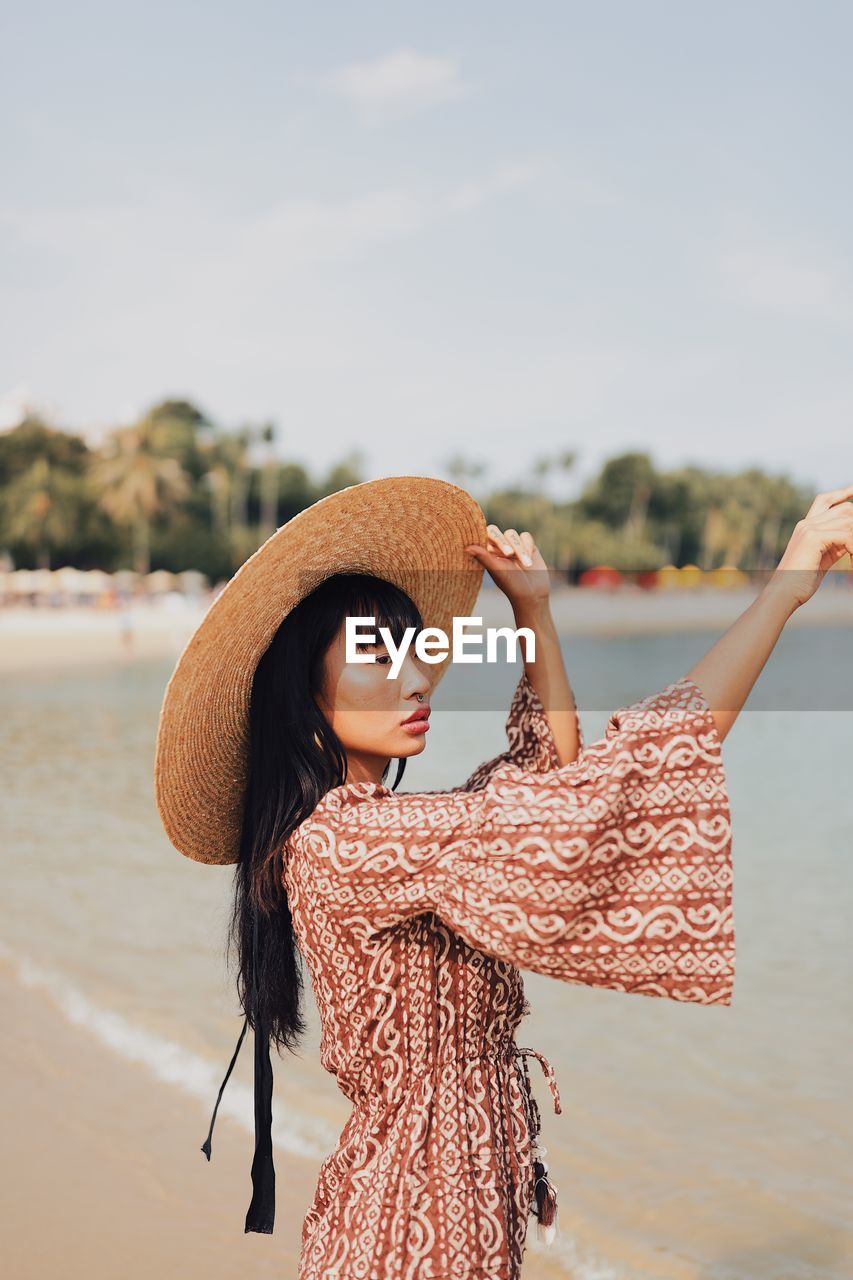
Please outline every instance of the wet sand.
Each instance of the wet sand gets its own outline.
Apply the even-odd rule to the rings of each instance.
[[[316,1183],[319,1161],[277,1151],[278,1203],[275,1235],[244,1234],[243,1223],[250,1196],[251,1137],[225,1113],[217,1121],[210,1164],[199,1151],[215,1096],[204,1107],[154,1078],[147,1069],[98,1044],[87,1030],[70,1023],[44,991],[22,987],[0,961],[0,1004],[5,1030],[0,1051],[4,1087],[0,1093],[5,1158],[0,1179],[0,1193],[5,1209],[4,1274],[16,1279],[113,1280],[115,1276],[217,1280],[239,1276],[295,1280],[301,1225]],[[117,615],[90,610],[0,609],[0,672],[176,655],[205,610],[138,611],[132,646],[124,647]],[[725,627],[754,597],[750,594],[616,596],[570,591],[554,594],[554,616],[563,634]],[[832,585],[822,587],[791,623],[853,622],[853,589]],[[563,1267],[535,1242],[532,1223],[523,1273],[526,1280],[598,1274],[594,1269]],[[478,605],[487,625],[507,622],[507,603],[502,595],[484,593]],[[629,1242],[601,1240],[601,1254],[636,1275]],[[661,1253],[657,1278],[700,1274],[679,1257]],[[569,1235],[581,1233],[567,1189],[562,1229]]]
[[[68,1280],[173,1280],[231,1280],[240,1275],[259,1280],[296,1280],[301,1225],[314,1191],[320,1161],[276,1151],[277,1193],[276,1228],[272,1236],[244,1232],[243,1225],[251,1194],[252,1139],[226,1115],[217,1116],[210,1164],[200,1150],[211,1113],[151,1077],[145,1068],[119,1057],[63,1018],[44,992],[22,986],[0,966],[0,1007],[6,1032],[0,1044],[0,1124],[4,1137],[4,1158],[0,1172],[0,1200],[4,1205],[3,1274],[18,1280],[43,1280],[50,1275]],[[566,1271],[531,1243],[525,1261],[525,1280],[565,1280]]]
[[[144,1068],[117,1057],[60,1016],[44,993],[21,986],[5,971],[0,972],[0,1003],[6,1030],[0,1049],[3,1077],[0,1112],[4,1144],[0,1194],[4,1208],[4,1274],[19,1280],[43,1280],[49,1276],[94,1280],[207,1277],[295,1277],[301,1224],[316,1176],[315,1162],[291,1156],[277,1161],[277,1221],[272,1237],[242,1230],[250,1196],[251,1139],[226,1116],[217,1117],[210,1164],[199,1149],[210,1119],[198,1105],[151,1078]]]

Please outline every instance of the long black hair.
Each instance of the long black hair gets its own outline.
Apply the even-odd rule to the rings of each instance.
[[[258,1016],[278,1049],[294,1047],[306,1029],[301,1009],[302,984],[301,971],[283,877],[283,853],[288,835],[310,814],[328,790],[346,781],[347,763],[344,748],[314,700],[321,682],[323,661],[346,616],[371,616],[400,643],[407,627],[423,628],[419,609],[405,592],[386,580],[368,574],[342,573],[327,577],[286,616],[256,667],[251,694],[248,781],[245,796],[240,858],[235,868],[233,910],[229,927],[228,955],[238,952],[237,982],[239,999],[253,1029]],[[253,924],[258,913],[258,971],[255,975]],[[393,787],[398,787],[405,769],[405,758],[400,758]],[[258,1008],[254,1008],[253,985],[257,987]],[[382,776],[383,784],[391,765],[390,759]]]
[[[398,646],[408,627],[424,628],[419,609],[404,591],[384,579],[364,573],[339,573],[325,578],[286,615],[256,666],[251,690],[248,741],[248,764],[239,858],[235,866],[233,907],[228,928],[226,955],[229,964],[236,952],[238,997],[245,1015],[242,1030],[215,1104],[207,1138],[201,1149],[210,1160],[213,1128],[222,1095],[249,1025],[253,1028],[255,1049],[254,1083],[255,1151],[251,1172],[253,1191],[244,1230],[272,1233],[275,1214],[275,1175],[272,1146],[272,1072],[269,1047],[294,1049],[307,1028],[302,1009],[304,977],[284,881],[284,854],[289,835],[311,814],[326,792],[346,781],[347,761],[344,747],[319,708],[316,697],[322,681],[324,658],[347,616],[367,616],[389,631]],[[397,788],[405,769],[405,758],[400,758],[393,787]],[[384,782],[391,760],[381,776]]]

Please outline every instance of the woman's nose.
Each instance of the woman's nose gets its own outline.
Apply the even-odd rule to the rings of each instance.
[[[429,674],[417,663],[410,658],[406,663],[403,675],[403,693],[406,698],[412,698],[416,695],[421,695],[424,699],[428,696],[431,689],[431,679]]]

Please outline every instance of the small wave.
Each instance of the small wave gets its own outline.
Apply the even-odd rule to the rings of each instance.
[[[627,1273],[599,1259],[589,1252],[581,1251],[572,1236],[558,1233],[549,1247],[537,1239],[535,1220],[531,1218],[528,1230],[526,1252],[550,1258],[573,1280],[630,1280]]]
[[[8,963],[15,977],[22,985],[44,991],[70,1023],[84,1028],[97,1040],[125,1060],[141,1064],[159,1081],[182,1090],[209,1107],[210,1115],[224,1072],[220,1064],[215,1065],[168,1039],[134,1025],[123,1016],[109,1009],[100,1007],[59,973],[13,953],[6,945],[0,942],[0,954]],[[276,1109],[280,1114],[274,1119],[272,1133],[274,1145],[287,1152],[310,1157],[323,1157],[335,1146],[339,1135],[324,1122],[289,1109],[277,1100]],[[254,1101],[252,1088],[234,1079],[233,1074],[223,1092],[216,1118],[227,1114],[254,1137]]]
[[[208,1107],[210,1115],[223,1074],[221,1064],[214,1065],[171,1040],[134,1025],[120,1014],[99,1006],[57,971],[15,954],[0,941],[0,956],[6,961],[16,980],[25,986],[43,991],[70,1023],[84,1028],[99,1042],[127,1061],[141,1064],[160,1082],[180,1089]],[[323,1122],[291,1112],[277,1101],[276,1110],[285,1112],[273,1122],[273,1143],[281,1150],[307,1157],[323,1157],[334,1148],[340,1135]],[[534,1219],[530,1220],[526,1250],[555,1260],[575,1280],[627,1280],[626,1273],[579,1251],[571,1236],[559,1234],[548,1248],[536,1238]],[[229,1115],[254,1136],[254,1102],[252,1089],[231,1076],[223,1093],[217,1116]]]

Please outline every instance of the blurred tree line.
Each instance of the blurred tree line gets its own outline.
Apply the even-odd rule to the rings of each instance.
[[[138,571],[198,569],[215,581],[228,577],[278,527],[319,498],[365,479],[357,450],[315,481],[301,465],[281,460],[275,424],[267,422],[224,431],[187,400],[166,400],[154,406],[135,423],[115,429],[97,449],[33,415],[0,436],[0,551],[9,554],[15,567],[133,568]],[[728,563],[748,570],[774,567],[795,524],[815,496],[785,476],[772,476],[757,468],[729,474],[691,466],[661,472],[646,452],[627,452],[608,460],[574,501],[556,499],[548,492],[576,468],[576,452],[537,458],[512,488],[488,488],[488,462],[456,456],[444,463],[445,475],[477,497],[490,523],[532,531],[547,563],[574,579],[583,569],[603,563],[627,572],[692,563],[708,570]]]

